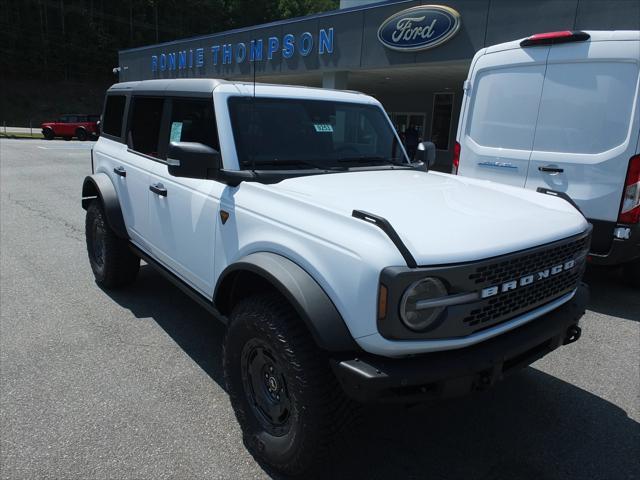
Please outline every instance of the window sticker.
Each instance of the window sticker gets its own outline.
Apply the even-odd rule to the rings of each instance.
[[[170,142],[180,142],[181,138],[182,126],[183,126],[182,122],[173,122],[171,126],[170,138]]]
[[[333,132],[333,128],[331,124],[314,124],[315,131],[319,133],[331,133]]]

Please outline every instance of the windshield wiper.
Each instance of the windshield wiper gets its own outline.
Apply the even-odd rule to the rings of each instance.
[[[252,165],[259,166],[286,166],[303,165],[322,170],[344,171],[348,168],[338,165],[323,165],[323,164],[301,159],[281,160],[274,159],[272,160],[260,160],[244,162],[244,167],[251,167]]]
[[[395,160],[386,158],[381,156],[358,156],[356,157],[343,157],[336,160],[340,163],[372,163],[374,162],[390,164],[398,166],[412,167],[410,163]]]

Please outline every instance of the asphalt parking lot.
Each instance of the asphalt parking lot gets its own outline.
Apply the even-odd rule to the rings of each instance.
[[[112,294],[96,287],[86,257],[84,238],[84,212],[79,205],[82,178],[90,172],[90,142],[22,140],[0,140],[0,478],[111,479],[266,478],[270,477],[245,450],[221,377],[221,344],[224,330],[193,302],[145,265],[132,288]],[[369,408],[348,454],[327,466],[326,478],[406,479],[640,479],[640,293],[624,286],[612,271],[590,270],[587,277],[592,289],[592,301],[583,322],[583,339],[553,353],[489,392],[433,406],[409,408]]]

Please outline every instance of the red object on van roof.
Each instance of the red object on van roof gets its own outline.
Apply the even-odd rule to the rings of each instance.
[[[564,31],[560,31],[541,33],[535,34],[521,41],[519,46],[523,47],[543,45],[547,45],[572,42],[585,41],[591,37],[588,33],[581,31],[574,31],[566,30]]]

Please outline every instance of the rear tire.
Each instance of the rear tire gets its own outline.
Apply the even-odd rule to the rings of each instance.
[[[127,285],[135,281],[139,268],[140,260],[130,249],[127,241],[118,237],[108,225],[102,205],[97,201],[93,201],[87,210],[85,227],[86,243],[90,263],[97,285],[107,289],[113,289]]]
[[[77,137],[79,141],[86,141],[88,137],[88,134],[86,130],[82,128],[80,128],[76,130],[76,137]]]
[[[623,274],[625,279],[631,286],[636,288],[640,288],[640,259],[628,263],[623,266]]]
[[[43,130],[43,135],[46,140],[53,140],[55,137],[55,135],[52,129],[48,128]]]
[[[252,455],[259,461],[287,475],[310,477],[317,475],[326,456],[336,448],[336,440],[346,438],[344,434],[356,418],[357,405],[345,396],[332,371],[326,354],[317,347],[303,322],[289,304],[279,295],[262,295],[244,299],[233,309],[224,347],[224,369],[227,388],[236,417],[241,427],[245,444]]]

